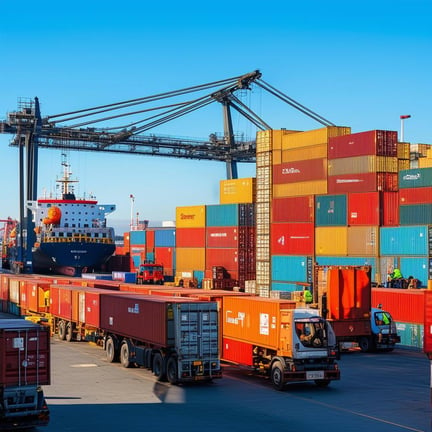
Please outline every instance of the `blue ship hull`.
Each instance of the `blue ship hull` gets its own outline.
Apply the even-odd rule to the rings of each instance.
[[[33,253],[33,271],[36,273],[46,273],[63,274],[69,276],[79,276],[83,273],[99,270],[113,254],[115,250],[115,244],[75,242],[69,242],[67,243],[42,243]]]

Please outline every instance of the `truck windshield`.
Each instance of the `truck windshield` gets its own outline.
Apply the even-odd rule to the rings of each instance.
[[[380,312],[375,312],[375,321],[376,325],[387,325],[391,323],[392,319],[390,313],[383,311],[378,311]]]
[[[141,271],[150,271],[148,272],[157,271],[162,271],[162,267],[160,266],[149,266],[143,265],[145,266],[141,266]]]
[[[325,323],[321,320],[317,319],[315,320],[302,320],[296,321],[295,325],[297,337],[304,347],[314,347],[319,348],[325,346],[326,340],[326,334]]]

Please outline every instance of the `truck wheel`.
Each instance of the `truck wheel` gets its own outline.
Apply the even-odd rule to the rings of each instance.
[[[330,384],[330,380],[326,379],[323,379],[319,380],[315,380],[315,384],[319,387],[326,387]]]
[[[168,382],[174,385],[177,384],[178,380],[178,370],[177,361],[176,357],[172,356],[168,359],[167,366],[167,371],[166,371]]]
[[[73,339],[73,324],[70,322],[68,322],[66,326],[66,334],[65,338],[67,342],[71,342]]]
[[[65,321],[61,320],[58,324],[58,338],[61,340],[65,340],[66,338],[66,325]]]
[[[120,353],[120,361],[123,367],[125,368],[129,368],[131,367],[131,363],[129,360],[129,347],[127,342],[125,341],[124,341],[121,346]]]
[[[109,337],[106,342],[106,348],[105,346],[106,352],[106,354],[108,362],[112,363],[117,361],[117,355],[114,342],[112,338],[113,337]]]
[[[165,365],[164,360],[161,354],[159,353],[160,352],[156,353],[153,359],[153,364],[152,366],[153,372],[156,377],[158,381],[164,381],[166,380],[166,376]]]
[[[359,339],[359,346],[362,352],[370,352],[372,348],[370,338],[364,336]]]
[[[281,363],[281,362],[276,361],[272,366],[271,373],[271,380],[275,388],[280,391],[284,389],[284,388],[283,367]]]

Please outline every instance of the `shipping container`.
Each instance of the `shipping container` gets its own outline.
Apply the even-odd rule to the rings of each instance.
[[[400,225],[423,225],[432,224],[432,203],[428,204],[418,204],[404,205],[400,205],[399,210],[399,215]]]
[[[397,157],[397,132],[393,131],[375,130],[368,131],[350,134],[344,134],[343,136],[333,137],[329,139],[328,157],[332,159],[365,155],[377,155]]]
[[[130,231],[129,234],[129,238],[130,246],[139,245],[145,245],[146,243],[146,231],[144,230],[139,230],[135,231]]]
[[[399,269],[400,269],[404,278],[408,278],[410,276],[418,280],[418,287],[428,287],[428,280],[432,278],[432,257],[399,257],[400,264]]]
[[[176,207],[176,228],[202,228],[206,226],[206,207],[204,204],[199,206]]]
[[[271,226],[271,247],[270,251],[271,255],[314,255],[314,233],[315,231],[313,223],[273,223]]]
[[[380,303],[384,309],[390,312],[393,318],[397,322],[401,322],[415,324],[423,324],[425,319],[424,313],[425,293],[426,290],[420,289],[410,290],[404,289],[382,288],[372,288],[372,303],[373,307],[377,307]]]
[[[205,264],[206,248],[182,248],[176,247],[176,271],[184,271],[201,270],[205,270]]]
[[[382,204],[381,208],[382,212],[382,218],[381,225],[386,226],[395,226],[399,225],[399,204],[398,206],[399,198],[399,192],[382,192]]]
[[[220,204],[252,203],[255,202],[256,188],[256,178],[242,178],[238,179],[220,180]]]
[[[155,246],[155,231],[152,229],[147,229],[146,232],[146,249],[149,250],[153,250]]]
[[[211,205],[207,206],[206,211],[206,227],[208,227],[239,226],[239,204],[222,204],[220,205]]]
[[[206,239],[205,244],[207,248],[239,248],[239,228],[234,226],[232,227],[207,227],[205,231]]]
[[[432,225],[421,225],[417,226],[380,227],[380,256],[428,256],[432,255]]]
[[[424,294],[424,352],[430,356],[432,353],[432,290],[427,290]]]
[[[286,162],[279,165],[273,165],[273,183],[276,184],[295,183],[308,181],[325,180],[327,179],[327,158],[322,158],[318,159],[314,159]]]
[[[174,251],[175,253],[175,248],[169,247],[158,247],[156,248],[155,249],[155,257],[154,262],[163,266],[164,268],[164,274],[166,270],[175,268],[175,256]]]
[[[357,156],[334,159],[329,159],[328,164],[328,174],[329,176],[353,174],[377,172],[385,172],[398,173],[398,159],[394,157],[379,156],[369,155]]]
[[[312,256],[271,256],[271,278],[273,281],[284,282],[304,282],[311,283],[313,278],[312,269],[313,260]]]
[[[381,225],[381,216],[383,203],[382,201],[380,192],[366,192],[362,193],[348,193],[348,225]]]
[[[322,195],[316,196],[315,207],[315,222],[316,226],[347,226],[347,197],[344,193],[340,195]]]
[[[238,248],[206,248],[206,269],[212,269],[213,267],[220,266],[225,268],[229,272],[232,279],[237,279],[238,273],[239,263]]]
[[[405,188],[428,187],[432,187],[432,167],[428,167],[426,168],[422,168],[412,169],[406,170],[399,172],[399,188],[401,189]]]
[[[348,247],[347,251],[349,256],[370,256],[377,257],[379,254],[379,226],[349,226],[348,229],[348,237],[347,239]]]
[[[276,223],[283,222],[314,222],[314,195],[308,195],[306,196],[280,198],[273,198],[272,203],[271,211],[272,217],[272,222]]]
[[[328,143],[330,138],[337,136],[349,134],[352,128],[346,127],[329,126],[323,128],[301,132],[287,134],[282,136],[282,150],[296,148],[300,147],[313,146],[319,144]]]
[[[317,256],[322,255],[333,255],[346,256],[348,253],[348,227],[338,226],[317,226],[315,229],[315,253]]]
[[[311,159],[320,159],[327,158],[327,143],[322,143],[324,144],[320,144],[304,147],[295,148],[289,149],[285,149],[281,151],[281,160],[277,163],[273,157],[273,164],[290,162],[297,161],[303,161]]]
[[[316,180],[314,181],[309,181],[294,183],[278,184],[274,184],[272,188],[274,198],[292,197],[299,196],[308,195],[327,194],[327,180]],[[259,200],[257,197],[257,203]],[[269,179],[269,184],[271,184]]]
[[[206,231],[204,227],[199,227],[195,228],[176,228],[176,247],[188,247],[201,248],[205,247],[206,237]]]
[[[43,327],[28,321],[21,319],[0,319],[0,368],[1,386],[12,387],[12,386],[49,385],[51,376],[50,359],[50,336],[48,327]]]
[[[328,193],[333,194],[356,192],[393,191],[398,191],[398,173],[387,173],[379,172],[377,173],[369,173],[351,174],[328,176]]]
[[[432,186],[428,187],[422,187],[404,188],[400,189],[399,194],[399,201],[400,205],[426,204],[430,204],[432,201]]]
[[[411,349],[423,350],[424,336],[424,324],[415,324],[411,323],[397,322],[397,331],[401,338],[400,345],[405,347]]]
[[[154,240],[155,247],[175,247],[176,243],[176,232],[175,228],[163,228],[155,230],[155,242]]]

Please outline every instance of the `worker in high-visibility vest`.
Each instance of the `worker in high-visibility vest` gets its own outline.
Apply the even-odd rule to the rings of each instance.
[[[304,300],[306,304],[312,303],[313,302],[313,298],[312,294],[309,289],[305,288],[303,294]]]

